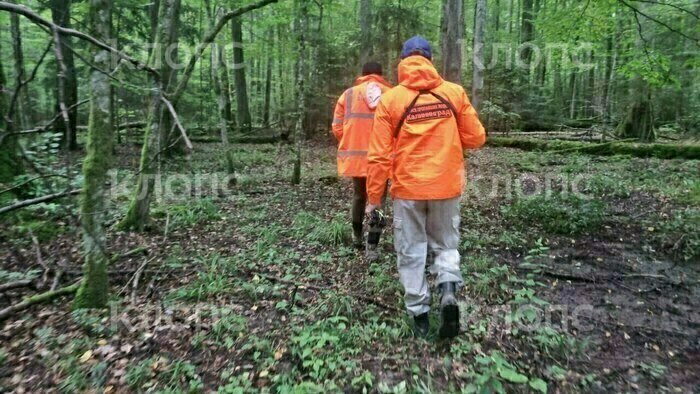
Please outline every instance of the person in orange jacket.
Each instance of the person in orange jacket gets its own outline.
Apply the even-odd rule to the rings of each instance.
[[[383,95],[375,113],[374,127],[370,137],[368,157],[368,204],[366,211],[371,212],[379,206],[385,192],[384,185],[390,175],[394,218],[394,238],[400,280],[405,290],[404,300],[408,313],[413,316],[416,335],[425,336],[429,330],[430,290],[424,272],[429,252],[434,262],[430,271],[436,275],[441,295],[439,336],[454,337],[459,333],[459,312],[455,294],[463,284],[458,250],[460,217],[459,202],[465,183],[464,149],[480,148],[485,142],[485,131],[463,88],[456,84],[443,80],[433,66],[431,47],[420,35],[405,41],[398,70],[400,84]]]
[[[382,76],[382,66],[376,62],[367,62],[362,69],[362,76],[357,78],[353,86],[349,88],[341,95],[336,104],[332,126],[332,131],[338,141],[337,160],[338,175],[352,178],[354,192],[351,216],[353,232],[354,246],[361,249],[364,245],[363,223],[366,200],[367,152],[369,143],[369,136],[373,126],[375,109],[383,92],[387,91],[391,86]],[[371,228],[367,246],[367,258],[376,260],[377,254],[376,248],[381,231],[381,227]]]

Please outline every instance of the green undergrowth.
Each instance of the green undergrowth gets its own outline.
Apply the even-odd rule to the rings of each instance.
[[[659,228],[655,232],[654,238],[668,251],[677,256],[684,261],[700,261],[700,209],[694,208],[685,208],[687,209],[677,210],[668,217],[658,217],[653,221]]]
[[[550,195],[544,194],[521,198],[517,199],[510,204],[502,207],[502,214],[506,220],[518,224],[524,231],[533,227],[540,227],[546,232],[564,235],[577,235],[594,231],[602,224],[606,211],[606,205],[601,200],[589,199],[570,193],[554,193]]]
[[[201,378],[197,372],[197,366],[185,360],[171,360],[166,356],[154,356],[129,367],[126,372],[125,379],[129,388],[138,392],[187,393],[196,393],[203,392],[203,383]]]
[[[530,270],[524,275],[517,275],[511,266],[499,263],[488,257],[467,258],[464,265],[465,277],[465,291],[469,302],[463,306],[463,313],[467,318],[466,333],[451,345],[450,353],[455,363],[460,367],[456,374],[465,381],[462,392],[474,393],[493,392],[499,393],[524,391],[531,392],[547,392],[554,383],[565,380],[579,391],[597,381],[596,376],[573,373],[565,367],[570,358],[583,356],[588,348],[588,343],[552,322],[543,321],[543,317],[550,306],[548,302],[538,296],[538,289],[546,285],[537,280],[540,264],[546,262],[549,249],[540,240],[527,253],[522,263],[522,269]],[[497,336],[499,343],[508,343],[510,347],[518,348],[520,352],[503,352],[501,347],[488,345]],[[539,355],[537,369],[529,357],[518,355],[535,353]]]
[[[182,203],[169,205],[165,207],[165,212],[154,212],[154,217],[170,216],[170,225],[178,228],[195,226],[200,223],[215,221],[221,218],[218,205],[210,198],[198,198]]]
[[[598,144],[592,143],[571,141],[500,137],[489,137],[487,144],[494,147],[507,147],[533,151],[556,152],[567,152],[574,151],[587,154],[598,155],[629,155],[635,157],[646,158],[653,157],[661,159],[689,159],[696,160],[700,159],[700,145],[651,143],[647,144],[639,143],[611,142]]]
[[[75,213],[76,209],[70,206],[66,206],[56,203],[42,203],[2,216],[3,225],[0,228],[0,235],[4,236],[10,239],[28,243],[32,242],[32,235],[40,243],[50,242],[63,235],[72,231],[70,221],[66,219],[67,216]]]
[[[234,259],[222,257],[216,253],[214,255],[194,258],[194,266],[198,269],[195,277],[185,285],[180,287],[170,294],[170,299],[179,300],[198,301],[213,298],[231,293],[234,289],[231,285],[231,277],[235,277],[238,269]]]
[[[320,217],[312,213],[301,211],[294,218],[292,229],[294,236],[300,238],[305,238],[309,241],[318,243],[324,245],[333,246],[348,245],[351,240],[351,229],[346,216],[337,214],[329,220]]]

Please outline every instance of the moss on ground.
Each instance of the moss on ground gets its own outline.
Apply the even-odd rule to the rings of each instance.
[[[578,152],[587,154],[608,156],[613,155],[626,155],[643,158],[676,159],[687,159],[700,160],[700,145],[682,144],[641,143],[621,142],[608,142],[600,144],[572,141],[531,139],[527,138],[491,137],[487,140],[489,146],[498,147],[508,147],[534,151],[561,152]]]

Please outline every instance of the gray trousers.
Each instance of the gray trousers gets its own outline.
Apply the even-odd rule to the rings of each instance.
[[[415,316],[429,311],[431,299],[429,286],[425,274],[425,268],[429,252],[433,261],[430,272],[437,275],[437,283],[456,282],[460,288],[463,282],[459,264],[461,259],[458,250],[460,217],[459,206],[459,197],[441,200],[394,200],[394,238],[399,276],[405,291],[405,304],[409,314]]]

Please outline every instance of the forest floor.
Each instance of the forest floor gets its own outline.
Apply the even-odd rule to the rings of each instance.
[[[116,259],[110,269],[113,301],[109,311],[71,311],[68,297],[21,312],[0,323],[0,392],[94,391],[115,392],[277,391],[282,392],[372,391],[385,392],[499,391],[692,392],[700,385],[700,234],[700,163],[696,161],[639,159],[622,156],[602,157],[565,153],[534,153],[504,148],[485,148],[469,156],[470,188],[462,203],[461,248],[465,288],[461,291],[462,333],[453,341],[439,341],[434,331],[426,341],[414,338],[402,302],[389,228],[382,241],[383,259],[371,264],[349,246],[350,182],[335,177],[334,149],[326,144],[312,144],[305,149],[302,185],[288,184],[291,154],[285,145],[236,145],[234,156],[239,174],[236,186],[210,188],[211,178],[203,181],[203,193],[188,185],[185,176],[165,182],[175,190],[154,203],[152,230],[145,234],[109,232],[109,249],[116,256],[142,246],[146,251]],[[0,282],[30,278],[42,288],[49,287],[57,268],[62,271],[61,283],[70,284],[80,276],[80,243],[74,210],[51,203],[40,210],[25,211],[21,219],[0,230]],[[220,169],[222,155],[217,144],[197,144],[192,158],[163,166],[163,174],[213,173]],[[138,160],[138,147],[119,148],[119,175],[129,175]],[[0,295],[0,309],[36,291],[20,288]],[[129,193],[114,196],[110,224],[123,213]],[[52,269],[45,280],[41,264]],[[30,228],[37,244],[27,235]]]

